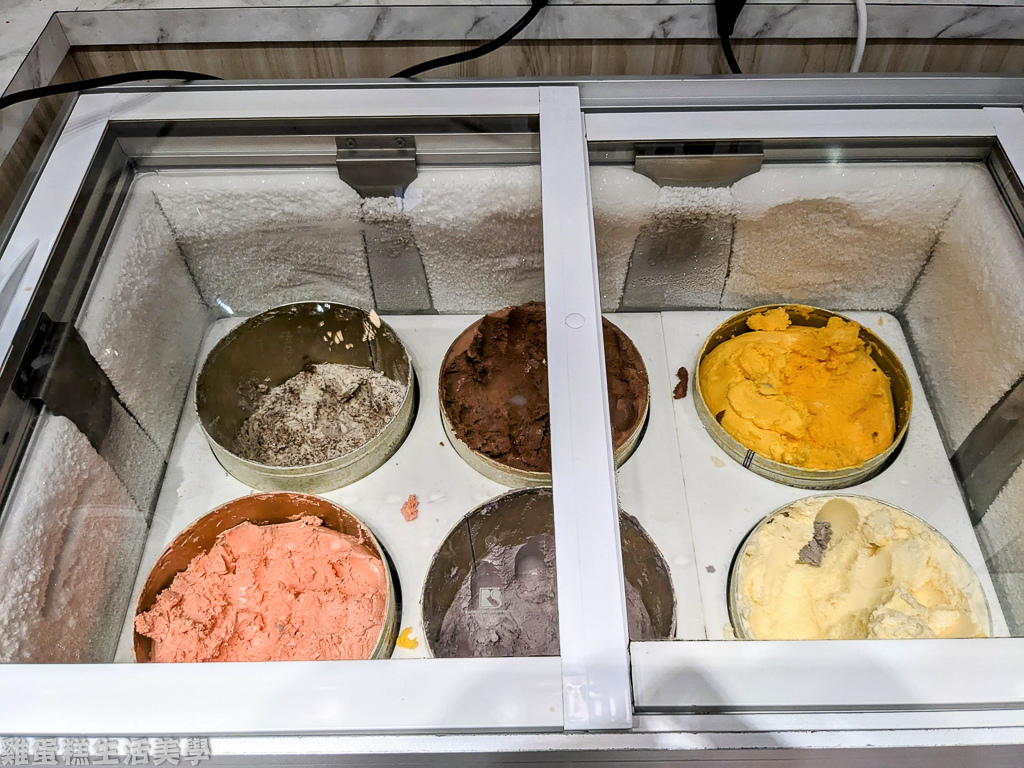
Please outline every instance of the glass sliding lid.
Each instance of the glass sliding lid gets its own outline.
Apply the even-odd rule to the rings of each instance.
[[[1018,391],[1024,372],[1022,193],[1024,114],[1017,107],[850,108],[819,94],[817,107],[768,108],[770,94],[684,110],[692,84],[661,81],[624,95],[625,83],[121,88],[83,94],[64,116],[5,234],[0,262],[0,502],[0,691],[0,722],[14,733],[213,734],[240,754],[275,748],[271,734],[321,734],[339,752],[451,749],[479,752],[574,749],[670,750],[787,744],[815,746],[927,743],[1005,740],[995,729],[1024,727],[1024,604]]]
[[[50,731],[65,712],[69,729],[102,732],[229,732],[549,730],[563,727],[562,663],[576,663],[559,628],[558,603],[579,601],[556,590],[555,511],[572,526],[574,493],[552,498],[565,451],[551,427],[559,418],[565,446],[573,418],[550,414],[548,341],[564,346],[562,330],[547,334],[545,312],[563,312],[564,291],[546,302],[547,252],[561,234],[587,230],[585,155],[576,89],[504,88],[375,90],[273,89],[254,102],[247,93],[113,91],[80,97],[6,245],[5,299],[4,508],[0,540],[0,672],[13,686],[80,676],[59,705],[37,684],[31,701],[3,718],[19,732]],[[99,691],[144,680],[168,690],[169,700],[136,707],[115,697],[83,707]],[[589,237],[557,248],[559,274],[590,258]],[[222,693],[194,702],[184,691],[201,679]],[[573,386],[562,358],[549,366],[560,391]],[[629,686],[624,663],[616,695],[625,703]],[[549,157],[560,173],[541,173]]]
[[[617,472],[619,503],[643,525],[667,563],[670,584],[651,584],[661,603],[676,605],[675,643],[631,643],[634,704],[641,713],[807,708],[959,707],[970,701],[1006,705],[1021,698],[1016,650],[1024,633],[1024,539],[1017,401],[1024,370],[1020,300],[1024,286],[1019,169],[1022,112],[1014,109],[835,110],[597,113],[586,116],[601,302],[605,317],[630,336],[646,363],[651,395],[646,428],[634,454]],[[607,368],[618,369],[623,350],[607,343]],[[617,400],[624,415],[634,404],[623,388]],[[946,670],[942,687],[933,685],[936,666]]]

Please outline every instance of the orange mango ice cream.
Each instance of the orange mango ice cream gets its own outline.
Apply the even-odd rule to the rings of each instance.
[[[832,316],[824,328],[793,326],[785,309],[777,308],[748,318],[749,331],[723,342],[709,353],[700,365],[699,382],[707,406],[725,430],[744,446],[771,460],[808,469],[838,469],[860,465],[890,447],[895,437],[895,417],[890,382],[868,353],[857,323]]]
[[[170,662],[369,659],[384,623],[388,589],[383,562],[356,538],[323,527],[320,518],[306,515],[297,521],[272,525],[240,524],[220,534],[209,552],[197,556],[158,596],[152,609],[135,617],[135,631],[154,640],[151,661]]]

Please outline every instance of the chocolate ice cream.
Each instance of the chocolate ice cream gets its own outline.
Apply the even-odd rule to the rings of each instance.
[[[446,357],[441,376],[442,406],[456,435],[472,449],[510,467],[537,472],[551,472],[550,428],[546,349],[546,327],[543,302],[532,302],[489,314],[465,331],[455,342]],[[623,332],[607,320],[603,320],[604,340],[613,444],[616,449],[623,445],[645,417],[648,398],[647,372],[638,350]]]

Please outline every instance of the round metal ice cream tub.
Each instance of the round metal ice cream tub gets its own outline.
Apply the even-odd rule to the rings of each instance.
[[[387,602],[383,624],[370,659],[389,658],[394,650],[398,626],[396,593],[388,557],[382,546],[367,526],[347,510],[320,497],[296,493],[264,493],[245,496],[226,503],[200,518],[180,533],[164,551],[151,570],[138,599],[135,616],[150,610],[161,592],[170,585],[178,573],[185,570],[194,558],[209,551],[220,534],[244,522],[260,525],[267,525],[291,522],[302,516],[310,515],[321,519],[325,528],[349,535],[361,540],[383,563],[387,587]],[[137,662],[149,662],[152,643],[150,638],[134,632],[134,655]]]
[[[480,318],[464,330],[451,344],[442,363],[438,388],[441,419],[446,435],[457,452],[468,464],[486,477],[501,484],[515,488],[542,486],[550,486],[552,482],[551,471],[536,471],[510,465],[471,447],[461,438],[446,407],[445,374],[450,362],[467,351],[484,318]],[[650,398],[648,374],[641,355],[626,334],[605,318],[604,323],[611,327],[631,347],[636,364],[637,371],[642,381],[642,395],[635,420],[622,438],[612,447],[616,469],[632,455],[643,433],[649,410]],[[514,308],[507,308],[491,314],[496,315]]]
[[[381,466],[399,447],[412,427],[415,377],[411,360],[402,341],[390,326],[358,308],[331,302],[302,302],[277,307],[250,318],[227,334],[209,353],[201,367],[196,386],[196,407],[201,426],[217,459],[230,474],[251,487],[272,491],[326,492],[353,483]],[[404,399],[395,415],[373,439],[354,450],[323,462],[298,466],[274,466],[253,461],[236,454],[239,430],[258,404],[257,387],[272,388],[280,385],[312,364],[334,363],[373,369],[405,387]]]
[[[737,551],[730,568],[727,590],[728,610],[730,622],[737,639],[758,640],[749,624],[749,617],[743,610],[743,601],[741,593],[744,562],[748,549],[765,527],[772,524],[774,519],[782,515],[788,515],[794,506],[805,502],[809,499],[803,498],[782,506],[764,518],[747,534]],[[974,569],[952,543],[941,533],[927,522],[903,509],[874,498],[850,494],[808,497],[815,501],[822,500],[821,506],[834,499],[855,501],[861,500],[882,506],[895,515],[904,515],[920,524],[948,546],[967,573],[973,576],[976,595],[973,604],[986,636],[992,636],[990,608]],[[815,567],[808,565],[802,565],[798,567]]]
[[[453,656],[439,649],[445,616],[458,597],[463,584],[472,573],[477,579],[478,592],[483,583],[484,568],[477,567],[498,547],[518,547],[539,536],[554,537],[553,499],[551,488],[530,488],[510,491],[475,508],[451,530],[433,557],[423,589],[422,600],[424,633],[430,653],[435,656]],[[651,621],[652,639],[668,639],[674,637],[676,620],[674,591],[668,566],[657,546],[634,517],[619,511],[624,578],[639,597]],[[526,547],[521,547],[516,556],[517,568],[520,556]],[[557,601],[557,592],[550,599]]]
[[[786,311],[793,326],[820,328],[826,325],[830,317],[838,317],[849,322],[856,322],[837,313],[814,307],[793,304],[781,305],[760,306],[734,315],[715,329],[700,349],[693,378],[694,406],[702,423],[715,442],[733,459],[756,474],[789,486],[814,490],[828,490],[845,488],[865,481],[882,470],[904,441],[910,421],[912,406],[912,395],[908,376],[898,357],[875,333],[859,323],[860,337],[865,343],[868,353],[890,382],[895,416],[895,430],[893,442],[882,452],[859,465],[837,469],[808,469],[779,462],[755,453],[737,440],[720,425],[706,403],[701,388],[700,367],[707,355],[723,342],[750,331],[747,322],[750,317],[780,307]]]

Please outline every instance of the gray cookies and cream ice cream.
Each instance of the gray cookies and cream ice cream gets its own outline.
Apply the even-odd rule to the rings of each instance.
[[[320,463],[348,454],[364,445],[381,433],[399,411],[406,394],[406,386],[370,368],[332,363],[313,364],[276,387],[257,386],[254,411],[242,425],[236,439],[235,453],[246,459],[270,466],[302,466]]]

